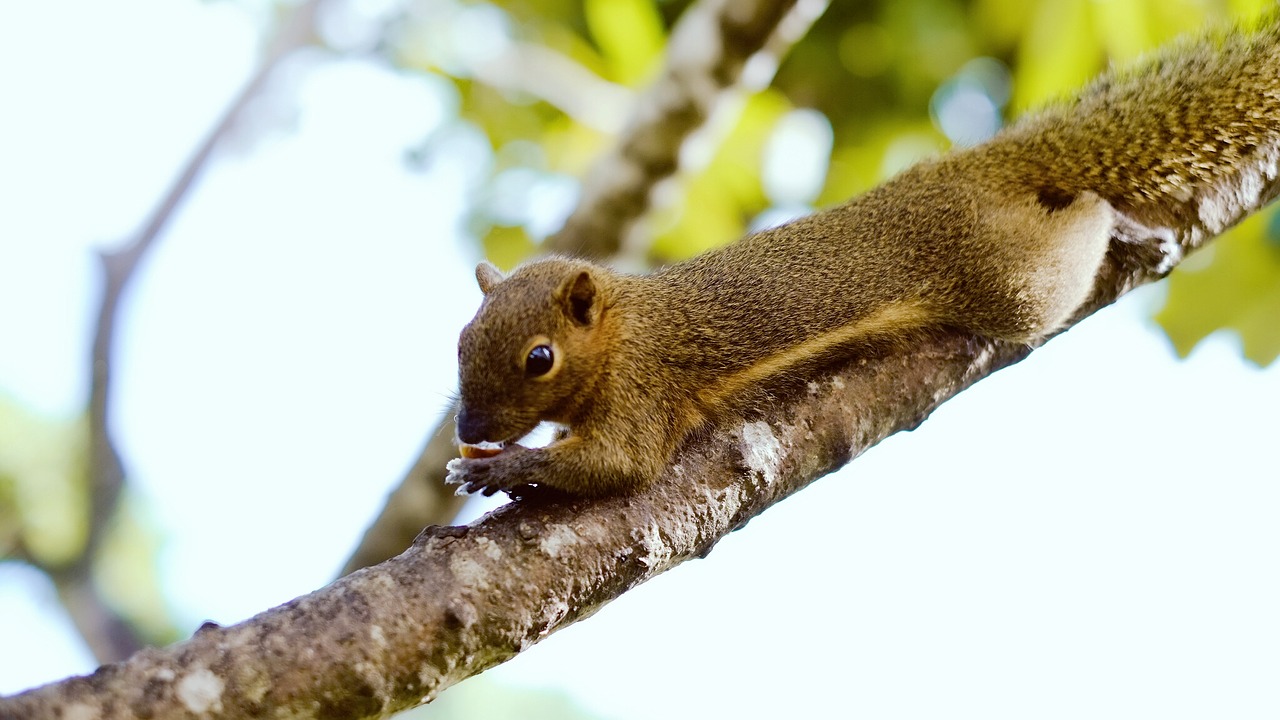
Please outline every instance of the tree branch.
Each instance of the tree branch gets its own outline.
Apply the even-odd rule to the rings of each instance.
[[[691,5],[672,32],[666,67],[661,77],[636,102],[636,117],[613,150],[598,161],[588,178],[583,197],[561,231],[546,240],[546,250],[606,258],[617,254],[629,229],[648,208],[652,188],[676,170],[680,149],[727,90],[741,81],[748,58],[764,50],[776,63],[805,32],[827,6],[824,0],[753,0],[749,2],[705,0]],[[387,559],[404,550],[423,526],[450,522],[463,503],[444,482],[444,464],[457,456],[453,438],[454,405],[428,438],[418,459],[391,495],[340,573],[344,575]]]
[[[786,408],[778,422],[748,421],[687,448],[661,481],[637,496],[547,505],[514,502],[469,528],[430,528],[405,554],[233,627],[201,630],[191,640],[163,651],[145,651],[127,662],[0,701],[0,715],[17,719],[43,717],[78,706],[84,715],[106,719],[208,712],[212,717],[247,718],[270,714],[327,717],[377,717],[429,700],[450,685],[507,659],[550,633],[590,614],[628,589],[688,559],[704,555],[725,535],[770,505],[839,466],[893,430],[916,425],[943,398],[1026,353],[954,334],[934,338],[914,352],[874,358],[813,385],[810,393]]]

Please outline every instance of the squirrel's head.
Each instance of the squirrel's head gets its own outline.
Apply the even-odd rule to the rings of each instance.
[[[481,262],[475,273],[485,299],[473,320],[462,331],[459,342],[460,406],[456,431],[460,442],[467,445],[485,442],[503,443],[519,439],[543,420],[569,421],[599,369],[597,333],[608,306],[600,282],[607,270],[583,261],[555,258],[523,265],[506,278],[492,265]]]

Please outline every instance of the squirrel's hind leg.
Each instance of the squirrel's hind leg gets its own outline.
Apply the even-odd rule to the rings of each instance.
[[[973,280],[989,285],[984,291],[994,294],[997,302],[975,308],[968,319],[971,330],[991,337],[1018,342],[1030,342],[1040,339],[1063,326],[1093,290],[1097,273],[1106,255],[1115,224],[1115,214],[1110,204],[1093,192],[1080,192],[1067,206],[1049,207],[1032,194],[1009,198],[980,211],[979,226],[992,233],[992,244],[986,248],[992,262],[979,264]],[[977,293],[968,296],[980,297],[984,289],[970,288]]]

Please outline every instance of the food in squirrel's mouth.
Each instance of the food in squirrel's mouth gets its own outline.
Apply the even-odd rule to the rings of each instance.
[[[463,458],[472,459],[479,459],[493,457],[501,453],[504,448],[505,443],[498,443],[485,442],[474,444],[460,444],[460,453]]]

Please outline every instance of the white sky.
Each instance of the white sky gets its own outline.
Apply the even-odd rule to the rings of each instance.
[[[1274,453],[1280,370],[1257,371],[1239,360],[1232,338],[1217,338],[1179,362],[1147,318],[1160,290],[1136,294],[947,404],[917,431],[896,437],[725,539],[706,561],[685,564],[489,674],[501,682],[558,687],[607,718],[779,717],[1264,717],[1280,713],[1280,574],[1280,478]],[[435,422],[452,387],[455,334],[479,301],[470,276],[473,248],[455,229],[468,163],[446,159],[429,174],[407,171],[400,155],[438,121],[444,103],[430,84],[365,62],[308,63],[295,118],[285,109],[275,130],[221,153],[156,250],[124,308],[116,421],[132,479],[164,532],[165,591],[180,618],[231,623],[327,583]],[[0,3],[0,390],[51,416],[80,411],[89,319],[97,292],[89,249],[129,235],[253,66],[253,24],[232,7],[175,0]],[[35,572],[0,564],[0,693],[93,669]]]

